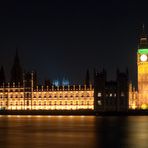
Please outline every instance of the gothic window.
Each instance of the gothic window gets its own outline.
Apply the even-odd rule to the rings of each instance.
[[[98,92],[97,96],[100,97],[102,96],[100,92]]]
[[[98,105],[101,106],[102,104],[101,100],[98,100]]]
[[[39,101],[39,106],[41,106],[41,101]]]
[[[73,104],[72,100],[70,104],[73,105]]]
[[[36,106],[36,101],[34,101],[33,105]]]
[[[124,97],[124,92],[121,92],[121,97]]]
[[[27,101],[27,106],[29,106],[29,101]]]

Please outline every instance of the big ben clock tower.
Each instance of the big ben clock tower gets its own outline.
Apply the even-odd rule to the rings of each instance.
[[[138,77],[138,107],[142,109],[147,109],[148,107],[148,42],[147,37],[144,31],[144,27],[143,25],[143,30],[142,35],[141,35],[139,44],[137,54],[137,61]]]

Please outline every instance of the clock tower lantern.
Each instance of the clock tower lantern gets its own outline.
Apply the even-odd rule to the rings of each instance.
[[[138,107],[142,109],[147,109],[148,107],[148,40],[146,35],[144,31],[144,25],[143,28],[142,35],[141,35],[139,44],[137,54],[137,62],[138,78]]]

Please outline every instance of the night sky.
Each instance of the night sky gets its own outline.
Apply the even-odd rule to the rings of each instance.
[[[7,80],[9,80],[9,74],[12,66],[16,48],[17,46],[20,57],[21,64],[25,70],[37,70],[39,79],[42,81],[48,78],[52,80],[57,78],[61,79],[64,77],[69,78],[72,83],[79,83],[83,82],[87,68],[89,68],[92,74],[94,67],[98,70],[104,67],[108,73],[108,79],[115,79],[116,73],[116,68],[118,68],[122,71],[125,71],[127,66],[129,68],[130,78],[135,82],[136,74],[136,54],[138,43],[138,37],[141,31],[142,25],[144,22],[147,33],[148,33],[148,4],[144,1],[129,0],[129,1],[124,0],[92,1],[94,0],[76,1],[71,0],[67,1],[59,0],[54,0],[51,2],[43,1],[35,1],[35,2],[19,0],[7,1],[0,2],[0,64],[4,66],[7,76]]]

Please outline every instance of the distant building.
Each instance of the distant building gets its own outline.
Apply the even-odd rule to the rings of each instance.
[[[94,72],[94,85],[92,85],[90,81],[89,70],[86,71],[86,75],[84,85],[69,85],[69,79],[63,79],[62,81],[56,80],[51,83],[50,79],[45,81],[44,85],[38,85],[37,72],[23,72],[22,68],[20,63],[17,51],[14,59],[14,63],[11,70],[11,81],[8,83],[5,82],[5,78],[3,66],[0,70],[0,109],[11,110],[89,110],[97,112],[108,112],[113,111],[117,112],[124,111],[124,112],[128,110],[129,104],[131,105],[132,99],[128,100],[130,94],[130,98],[132,94],[136,95],[131,88],[128,82],[128,70],[124,73],[117,70],[116,81],[107,81],[107,75],[105,70],[99,72]]]
[[[127,111],[128,109],[128,72],[124,73],[119,72],[119,70],[117,70],[117,77],[116,81],[107,81],[107,75],[105,70],[101,71],[103,72],[97,73],[95,71],[94,78],[94,108],[95,112],[101,112],[116,111],[118,112],[123,111]]]

